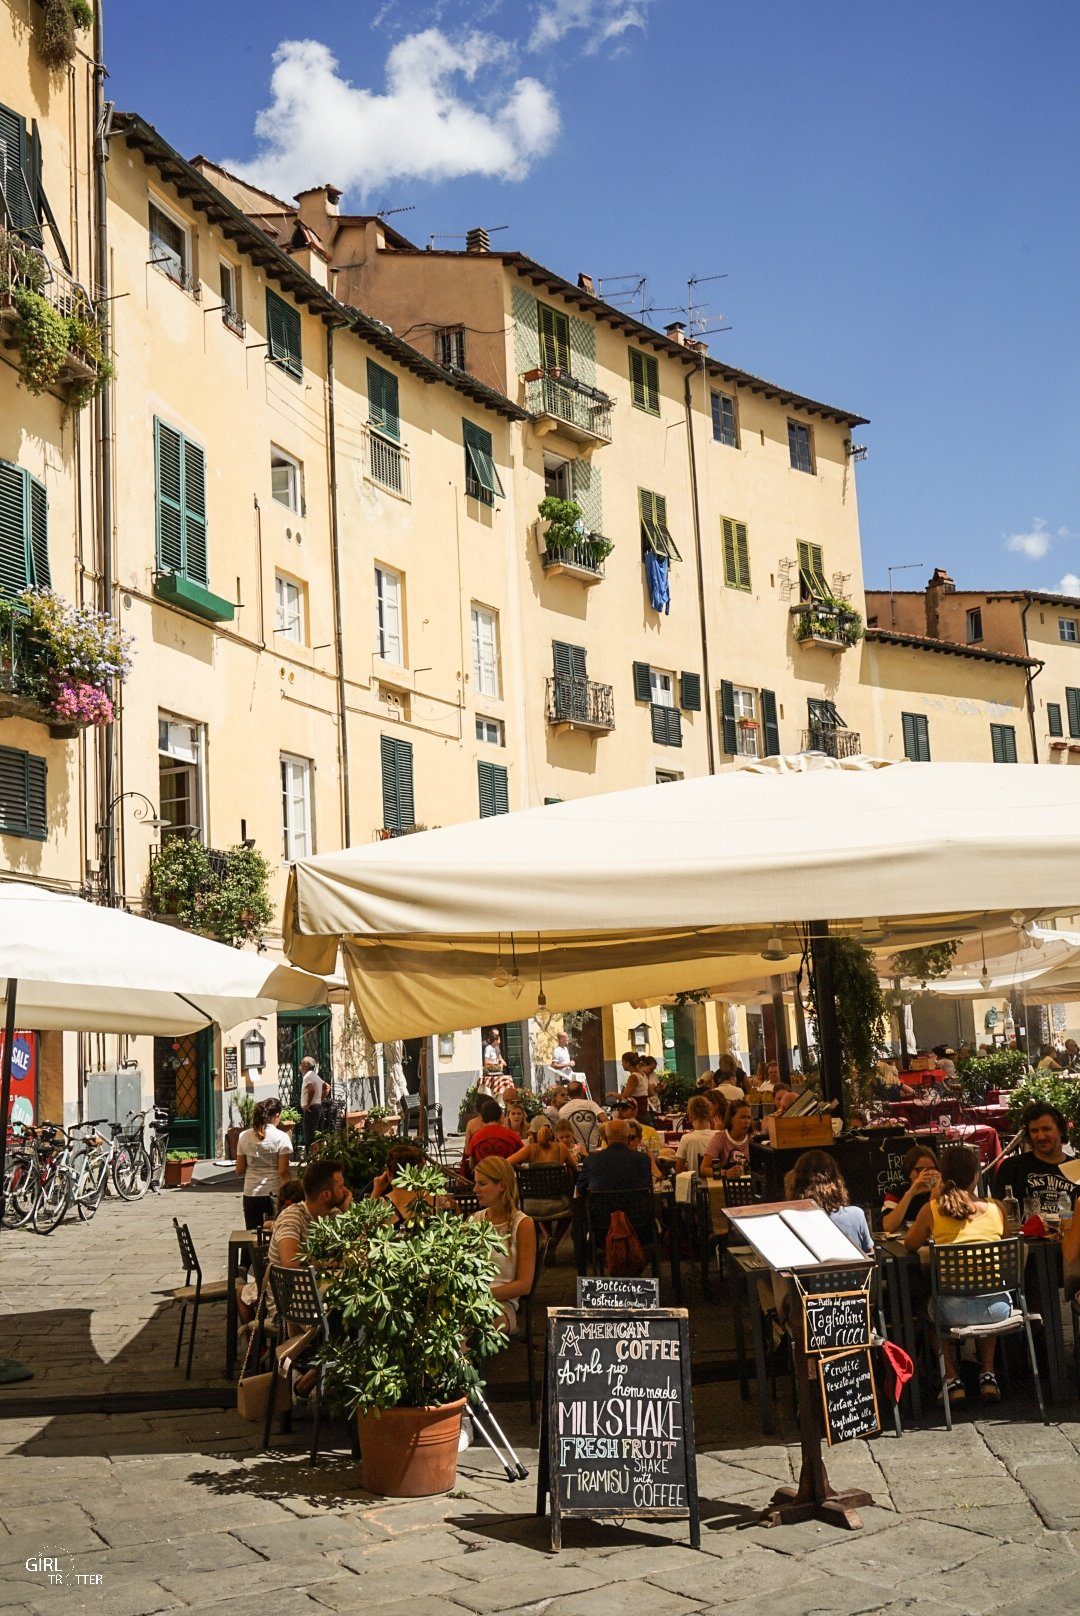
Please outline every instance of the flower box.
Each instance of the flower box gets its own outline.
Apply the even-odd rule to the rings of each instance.
[[[197,1158],[193,1156],[185,1158],[167,1158],[165,1163],[164,1178],[164,1187],[185,1187],[191,1183]]]

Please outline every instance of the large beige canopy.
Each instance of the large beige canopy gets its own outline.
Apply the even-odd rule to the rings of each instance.
[[[787,955],[770,969],[791,971],[801,946],[799,926],[818,919],[859,935],[865,917],[875,918],[874,940],[896,947],[1005,926],[1018,907],[1030,918],[1080,909],[1080,771],[1025,765],[913,764],[783,758],[710,777],[577,800],[315,857],[295,866],[286,903],[286,945],[293,962],[324,974],[333,970],[339,943],[355,1003],[373,1038],[387,1039],[529,1016],[537,1007],[541,976],[551,1010],[631,1000],[748,978],[748,957],[758,956],[778,926]]]
[[[927,983],[927,991],[948,998],[1002,999],[1017,993],[1032,1003],[1068,1002],[1080,999],[1080,933],[1051,929],[1035,925],[1013,933],[1009,950],[987,946],[984,977],[981,958],[966,950],[967,959],[945,977]],[[905,977],[902,984],[905,989],[921,985]]]
[[[6,981],[16,979],[18,1025],[41,1030],[181,1034],[218,1022],[224,1029],[279,1009],[310,1006],[327,1002],[327,983],[300,970],[279,964],[255,952],[234,949],[173,927],[25,883],[0,881],[0,1011],[6,1009]]]

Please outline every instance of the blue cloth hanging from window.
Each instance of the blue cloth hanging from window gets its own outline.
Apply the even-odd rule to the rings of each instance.
[[[655,611],[667,614],[670,607],[669,562],[667,557],[658,556],[651,551],[647,551],[644,558],[647,582],[651,604]]]

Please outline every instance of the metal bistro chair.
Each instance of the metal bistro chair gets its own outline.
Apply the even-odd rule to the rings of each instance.
[[[535,1351],[533,1321],[533,1309],[540,1276],[544,1265],[548,1240],[538,1231],[533,1279],[528,1293],[518,1299],[519,1325],[509,1333],[509,1341],[523,1341],[525,1345],[530,1409],[530,1423],[535,1426],[537,1419],[537,1396],[535,1370]]]
[[[593,1272],[600,1274],[604,1271],[606,1237],[612,1213],[622,1210],[635,1231],[650,1261],[654,1276],[660,1279],[660,1242],[657,1228],[653,1190],[650,1186],[638,1189],[615,1191],[589,1191],[584,1195],[585,1205],[587,1240]]]
[[[270,1371],[276,1378],[283,1360],[288,1360],[287,1374],[300,1365],[295,1356],[299,1351],[306,1361],[314,1350],[325,1343],[327,1336],[326,1318],[313,1267],[292,1268],[272,1263],[268,1269],[268,1282],[276,1313],[276,1334],[271,1346]],[[313,1467],[317,1461],[323,1397],[324,1366],[320,1363],[315,1366],[316,1380],[313,1396],[313,1415],[309,1462]],[[267,1408],[262,1445],[263,1452],[269,1446],[274,1410],[276,1384],[272,1382]],[[291,1404],[282,1417],[282,1431],[291,1431],[292,1412]]]
[[[185,1374],[185,1378],[190,1380],[199,1311],[201,1304],[227,1301],[229,1285],[227,1280],[204,1282],[201,1267],[188,1226],[174,1217],[173,1222],[185,1271],[184,1283],[173,1290],[172,1299],[181,1307],[174,1365],[179,1366],[187,1308],[192,1306],[192,1319]]]
[[[567,1167],[557,1164],[521,1165],[515,1169],[522,1209],[527,1211],[526,1202],[547,1201],[566,1199],[568,1208],[562,1213],[541,1215],[546,1222],[570,1218],[570,1197],[572,1193],[572,1184]]]
[[[478,1195],[474,1189],[452,1188],[449,1192],[461,1217],[468,1217],[481,1209]]]
[[[951,1406],[946,1390],[947,1378],[942,1342],[946,1334],[951,1340],[978,1339],[1024,1331],[1042,1421],[1049,1423],[1044,1401],[1031,1327],[1032,1323],[1042,1324],[1042,1315],[1029,1312],[1023,1285],[1022,1241],[1015,1237],[994,1242],[930,1244],[932,1301],[939,1344],[938,1355],[946,1428],[952,1430]],[[939,1299],[952,1297],[977,1298],[1003,1292],[1009,1292],[1012,1304],[1010,1316],[999,1323],[963,1326],[943,1327],[936,1322]]]

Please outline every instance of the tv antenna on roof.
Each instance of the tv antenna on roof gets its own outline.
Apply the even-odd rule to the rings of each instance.
[[[384,219],[390,216],[415,210],[416,204],[391,207],[382,206],[376,209],[374,215],[377,218]]]
[[[428,238],[427,245],[427,251],[433,250],[435,242],[439,240],[460,240],[467,241],[475,232],[471,230],[463,233],[431,233]],[[477,230],[487,236],[510,229],[508,224],[498,226],[490,227],[476,227]]]
[[[645,315],[647,300],[647,276],[643,274],[623,274],[597,278],[597,285],[601,297],[617,308],[622,301],[632,304],[640,297],[640,318]],[[605,287],[612,287],[614,283],[633,283],[617,287],[613,290],[605,291]]]
[[[728,278],[727,272],[704,276],[691,276],[686,283],[688,295],[686,312],[688,317],[689,335],[696,340],[703,336],[731,330],[732,325],[714,324],[710,325],[709,319],[723,320],[724,316],[709,317],[706,312],[708,305],[694,304],[694,290],[696,286]]]

